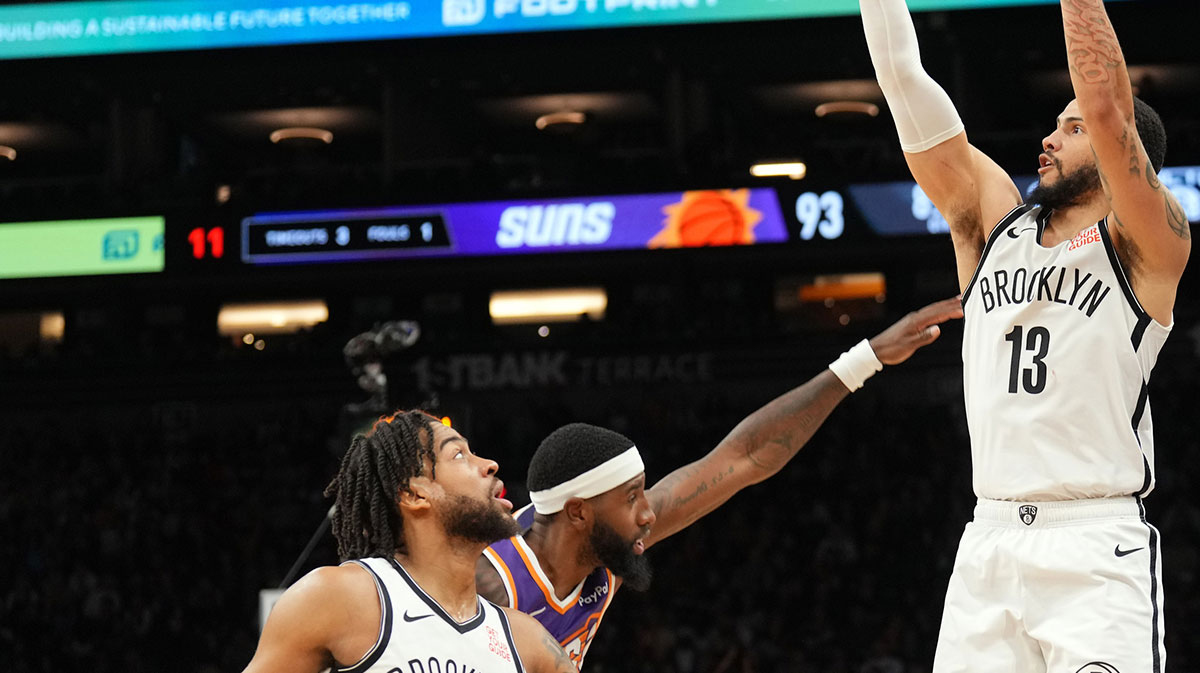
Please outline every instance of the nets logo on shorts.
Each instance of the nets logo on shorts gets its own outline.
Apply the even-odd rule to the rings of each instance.
[[[1103,662],[1091,662],[1078,669],[1077,673],[1119,673],[1118,669],[1111,665]]]
[[[1028,526],[1032,524],[1036,518],[1037,514],[1037,507],[1033,505],[1024,505],[1019,508],[1019,515],[1022,522]]]

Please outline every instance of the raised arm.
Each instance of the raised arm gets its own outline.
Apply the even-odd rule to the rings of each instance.
[[[831,369],[826,369],[803,385],[773,400],[744,419],[706,456],[671,473],[657,483],[646,493],[657,519],[644,543],[648,547],[681,530],[715,509],[743,488],[762,481],[775,474],[803,447],[834,409],[850,392],[842,377],[863,379],[852,371],[848,376],[836,362]],[[870,341],[870,347],[879,363],[891,365],[905,361],[919,348],[934,341],[940,333],[938,324],[963,315],[958,297],[932,304],[906,316]]]
[[[1105,190],[1117,225],[1114,235],[1125,254],[1124,259],[1131,262],[1134,287],[1140,301],[1153,318],[1164,324],[1169,323],[1177,286],[1190,253],[1190,233],[1188,221],[1175,197],[1159,180],[1138,133],[1132,90],[1125,60],[1101,0],[1062,0],[1061,5],[1071,80],[1088,139],[1095,154]]]
[[[1022,200],[1012,181],[996,163],[968,143],[964,127],[949,96],[926,72],[922,66],[915,28],[904,0],[860,0],[864,31],[877,78],[893,116],[906,160],[915,179],[950,225],[961,289],[966,287],[977,265],[987,236],[998,221]]]

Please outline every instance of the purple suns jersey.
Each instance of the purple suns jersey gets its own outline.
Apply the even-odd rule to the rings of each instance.
[[[554,593],[552,583],[548,580],[532,550],[520,534],[495,543],[485,550],[484,555],[498,572],[510,599],[510,606],[535,618],[558,640],[577,668],[581,668],[584,657],[614,593],[615,576],[607,568],[598,568],[589,575],[563,599],[558,599]],[[532,525],[534,514],[531,504],[513,514],[524,531]]]

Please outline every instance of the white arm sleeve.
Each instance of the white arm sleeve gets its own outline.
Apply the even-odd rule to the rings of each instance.
[[[902,148],[906,153],[918,153],[929,149],[961,133],[964,127],[949,96],[923,69],[915,29],[905,0],[860,0],[860,7],[867,43],[878,81],[893,115]]]

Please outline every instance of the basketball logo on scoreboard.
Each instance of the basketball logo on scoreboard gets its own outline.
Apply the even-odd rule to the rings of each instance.
[[[764,218],[762,212],[750,206],[750,189],[684,191],[679,202],[664,207],[662,211],[666,217],[662,228],[646,245],[650,248],[668,248],[742,245],[755,243],[754,227]]]
[[[471,26],[480,23],[487,13],[487,0],[443,0],[443,25],[448,26]]]

